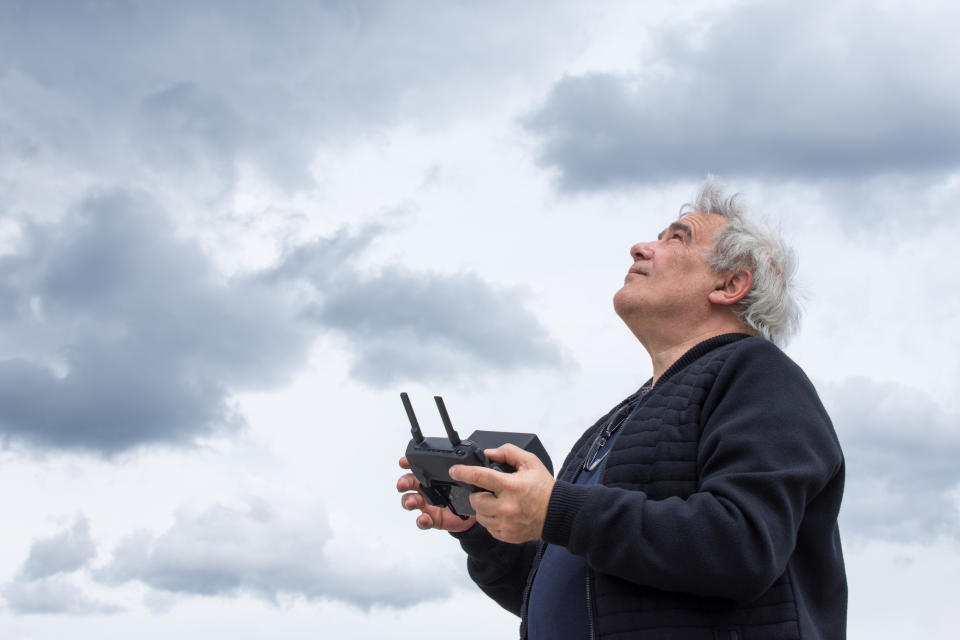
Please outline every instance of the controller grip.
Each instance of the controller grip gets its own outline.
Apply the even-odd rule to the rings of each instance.
[[[447,505],[450,510],[456,515],[464,520],[471,516],[475,516],[475,512],[470,503],[469,498],[471,491],[467,486],[451,486],[448,496]]]

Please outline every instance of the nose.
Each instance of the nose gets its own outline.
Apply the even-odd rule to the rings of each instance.
[[[640,242],[631,247],[630,254],[634,261],[645,260],[651,259],[653,254],[651,243],[647,242]]]

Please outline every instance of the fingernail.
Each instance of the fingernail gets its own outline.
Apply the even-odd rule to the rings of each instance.
[[[456,475],[457,475],[459,471],[459,467],[457,466],[453,466],[451,467],[450,467],[448,472],[451,478],[455,480],[457,479]]]

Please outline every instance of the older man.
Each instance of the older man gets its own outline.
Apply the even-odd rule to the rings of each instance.
[[[490,458],[518,468],[512,475],[476,467],[453,467],[454,478],[491,490],[470,497],[478,517],[464,521],[426,504],[419,493],[405,493],[403,507],[419,511],[418,527],[449,530],[467,551],[469,575],[489,596],[521,618],[521,638],[554,640],[594,638],[677,640],[723,640],[832,639],[845,637],[847,589],[837,521],[844,481],[843,456],[831,423],[808,377],[778,348],[795,331],[800,313],[790,287],[795,261],[779,237],[749,218],[737,197],[725,198],[720,187],[709,179],[696,199],[654,240],[631,247],[632,263],[622,288],[614,295],[614,308],[652,358],[653,377],[599,420],[577,441],[554,480],[536,457],[510,445],[486,452]],[[417,490],[416,479],[408,473],[397,482],[400,492]]]

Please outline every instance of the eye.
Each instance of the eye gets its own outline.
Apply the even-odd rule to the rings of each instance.
[[[670,236],[670,240],[677,239],[682,241],[683,237],[680,233],[676,232]]]

